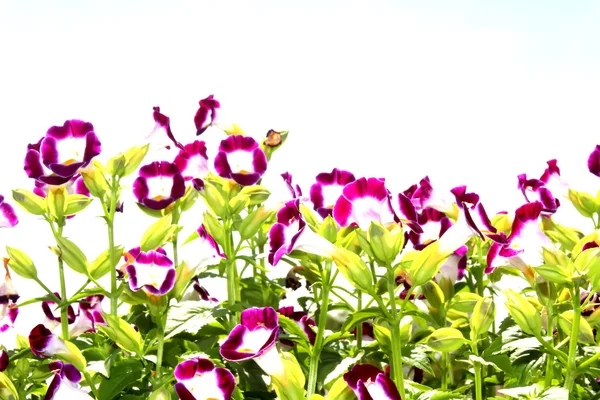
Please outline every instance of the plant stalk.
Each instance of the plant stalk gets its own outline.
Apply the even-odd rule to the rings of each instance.
[[[315,392],[316,388],[319,362],[323,344],[325,326],[327,321],[327,317],[329,301],[329,296],[331,285],[330,279],[331,275],[331,261],[326,261],[323,273],[322,280],[321,301],[317,329],[317,334],[311,355],[307,391],[307,397],[309,400]]]
[[[390,318],[391,330],[392,354],[392,376],[394,381],[398,387],[401,397],[402,398],[406,398],[404,383],[403,365],[401,352],[402,346],[401,340],[400,324],[402,317],[402,308],[398,314],[396,301],[394,273],[391,265],[387,265],[387,283],[390,300],[391,312]],[[410,298],[413,288],[411,287],[407,293],[407,298]]]
[[[569,345],[569,350],[567,362],[567,372],[565,377],[564,388],[568,390],[570,394],[572,392],[577,374],[577,368],[576,361],[578,346],[577,347],[579,332],[580,320],[581,316],[580,311],[580,306],[579,287],[576,287],[571,293],[572,297],[573,309],[574,314],[573,315],[572,329],[570,334]]]

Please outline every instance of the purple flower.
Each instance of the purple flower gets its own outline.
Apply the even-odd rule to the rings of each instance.
[[[406,197],[410,198],[417,211],[420,211],[428,208],[432,208],[443,213],[452,213],[454,209],[452,204],[452,200],[450,196],[445,196],[434,189],[428,176],[419,181],[419,185],[413,185],[403,193]]]
[[[176,366],[174,373],[176,380],[175,389],[180,399],[189,400],[230,400],[232,396],[235,386],[235,378],[229,370],[220,367],[216,367],[211,360],[203,358],[197,358],[188,360],[182,362]]]
[[[0,304],[16,303],[19,297],[20,297],[17,292],[12,280],[8,266],[9,259],[4,257],[3,262],[5,272],[3,278],[0,282]],[[0,277],[2,277],[1,273]]]
[[[316,338],[316,334],[310,327],[316,327],[315,321],[311,318],[309,318],[307,313],[303,311],[294,311],[294,306],[286,306],[288,307],[283,307],[278,310],[279,314],[280,314],[291,319],[302,329],[309,339],[310,343],[314,345]]]
[[[395,223],[397,218],[392,208],[389,194],[385,186],[384,180],[373,178],[361,178],[348,184],[343,188],[342,194],[336,202],[333,211],[333,216],[338,224],[343,227],[355,225],[366,231],[373,221],[385,226]]]
[[[421,229],[421,233],[412,230],[408,233],[408,237],[412,244],[414,249],[421,250],[437,240],[453,225],[452,221],[443,213],[431,208],[427,208],[418,213],[417,222]]]
[[[48,300],[42,302],[42,309],[46,318],[44,325],[49,327],[52,330],[61,323],[61,318],[60,314],[59,307],[54,301]],[[67,316],[68,324],[74,323],[76,316],[73,308],[70,304],[67,309]],[[61,299],[60,293],[54,292],[54,295],[59,299]],[[54,311],[58,311],[55,316]]]
[[[39,324],[30,331],[29,339],[30,347],[34,355],[43,358],[57,356],[68,356],[72,354],[66,344],[57,336],[42,324]]]
[[[54,126],[49,129],[46,134],[38,143],[28,145],[28,150],[25,159],[25,171],[29,177],[51,185],[59,185],[67,182],[82,168],[89,164],[94,157],[101,153],[101,145],[94,131],[91,123],[78,120],[67,120],[63,126]]]
[[[272,265],[276,265],[283,256],[296,250],[321,256],[331,258],[339,251],[334,245],[324,238],[311,230],[305,222],[299,209],[299,199],[294,199],[287,202],[277,213],[277,221],[271,228],[269,232],[270,244],[270,251],[268,259]]]
[[[2,350],[0,350],[0,372],[1,372],[5,371],[8,367],[9,363],[9,359],[8,354],[6,351]]]
[[[76,367],[71,364],[65,363],[61,361],[54,361],[48,365],[49,369],[54,373],[54,377],[49,386],[48,387],[44,400],[57,400],[68,399],[72,400],[85,399],[93,399],[87,393],[79,389],[79,383],[82,379],[82,375]]]
[[[265,154],[256,141],[251,137],[239,135],[232,135],[220,142],[219,151],[215,159],[215,168],[218,174],[222,177],[231,179],[243,186],[247,186],[256,184],[267,169],[267,160]]]
[[[13,327],[14,327],[14,323],[18,315],[19,310],[14,303],[12,304],[4,303],[0,302],[0,333],[4,332]]]
[[[102,315],[103,311],[101,303],[104,298],[104,295],[93,295],[84,298],[79,304],[79,310],[74,322],[69,326],[69,337],[75,337],[84,333],[97,331],[96,325],[107,325]]]
[[[216,117],[216,109],[220,108],[220,103],[216,100],[215,100],[213,95],[211,95],[206,98],[199,101],[200,106],[194,118],[194,121],[198,135],[202,134],[207,128],[213,124]]]
[[[4,201],[4,196],[0,195],[0,228],[11,228],[18,224],[18,219],[14,210],[12,206]]]
[[[359,400],[401,400],[400,394],[392,380],[382,371],[373,365],[367,364],[359,364],[354,366],[351,370],[344,375],[344,379],[348,385],[355,393]]]
[[[201,286],[198,278],[196,277],[192,278],[193,283],[194,281],[193,288],[196,293],[197,293],[201,300],[206,301],[212,303],[217,303],[220,301],[216,298],[211,296],[207,290],[202,286]]]
[[[323,219],[332,214],[335,203],[342,194],[344,187],[355,180],[355,176],[349,172],[335,168],[329,173],[321,173],[316,176],[316,183],[311,186],[310,193],[310,198],[313,204],[314,210],[318,212]]]
[[[286,184],[291,194],[294,199],[303,197],[302,196],[302,191],[299,185],[297,184],[294,186],[292,182],[292,176],[289,172],[285,172],[281,174],[281,176]]]
[[[555,196],[555,194],[566,197],[566,190],[567,186],[562,180],[560,176],[560,169],[558,168],[556,160],[551,160],[547,162],[548,166],[540,178],[541,179],[528,179],[526,174],[522,174],[518,176],[518,187],[522,192],[527,202],[539,201],[543,206],[543,211],[546,215],[555,213],[560,205],[560,201]]]
[[[260,356],[275,344],[279,335],[279,326],[277,312],[271,307],[265,308],[252,308],[244,310],[241,314],[241,324],[234,327],[225,341],[220,348],[220,353],[223,358],[229,361],[236,362],[247,360]]]
[[[465,274],[467,266],[467,258],[468,246],[461,246],[447,258],[445,260],[440,267],[439,273],[435,276],[435,280],[439,283],[441,279],[449,279],[453,284],[463,278]]]
[[[182,150],[183,146],[175,138],[171,130],[170,123],[170,118],[160,112],[160,107],[153,107],[153,118],[155,122],[155,126],[153,130],[146,138],[147,141],[158,144],[155,147],[170,149],[171,145],[174,145]]]
[[[161,248],[147,252],[142,252],[139,247],[129,250],[127,257],[129,264],[124,268],[129,276],[129,283],[130,287],[134,292],[142,289],[146,292],[153,295],[163,295],[170,291],[174,285],[176,274],[175,268],[172,261],[166,256],[166,252]]]
[[[140,176],[134,181],[133,187],[133,191],[139,203],[144,206],[153,210],[161,210],[167,207],[185,194],[185,181],[176,165],[165,161],[158,161],[141,167],[139,172]]]
[[[593,150],[588,159],[588,168],[591,173],[599,177],[600,177],[600,145],[596,145],[595,149]]]
[[[550,240],[541,230],[539,218],[543,209],[541,202],[534,202],[525,204],[516,210],[510,236],[506,239],[504,243],[493,242],[488,252],[486,273],[492,272],[497,266],[508,265],[519,269],[525,271],[527,266],[535,266],[543,264],[542,251],[542,247],[551,248],[555,247]]]
[[[179,169],[184,179],[187,181],[195,179],[203,179],[207,176],[209,172],[207,150],[206,145],[204,141],[193,141],[195,142],[185,145],[174,159],[174,163]]]

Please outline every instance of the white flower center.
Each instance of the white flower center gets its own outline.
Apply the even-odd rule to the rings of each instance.
[[[322,187],[323,203],[323,207],[328,208],[333,208],[338,199],[342,194],[343,186],[337,185],[324,185]]]
[[[372,197],[364,197],[353,201],[353,216],[360,229],[367,230],[372,220],[385,226],[394,222],[392,213],[385,208],[385,203],[378,200]]]
[[[147,285],[152,286],[158,289],[162,286],[166,278],[169,268],[157,266],[154,264],[147,265],[143,264],[139,264],[136,269],[138,281],[139,286]]]
[[[234,173],[249,174],[254,172],[253,160],[253,156],[251,152],[240,150],[227,154],[227,159],[230,166],[232,172]]]
[[[242,342],[237,350],[238,352],[247,353],[257,353],[265,344],[268,340],[271,334],[271,330],[267,329],[263,327],[259,327],[252,331],[247,331],[243,337]]]
[[[154,200],[160,201],[164,198],[171,196],[171,192],[173,185],[173,181],[171,177],[164,177],[161,176],[157,177],[147,178],[148,193],[148,197]]]
[[[369,379],[366,383],[365,381],[365,386],[367,390],[371,396],[374,400],[382,400],[389,399],[389,397],[384,390],[383,387],[374,382]]]
[[[79,138],[69,137],[61,140],[56,140],[57,144],[56,144],[58,156],[58,163],[66,165],[69,165],[74,163],[83,161],[84,156],[86,147],[86,141],[85,137]]]
[[[225,400],[222,390],[219,388],[216,374],[215,374],[214,370],[203,374],[197,374],[194,378],[182,382],[194,397],[195,399],[202,400]]]
[[[187,165],[185,169],[182,173],[185,176],[190,176],[194,178],[203,178],[207,175],[209,171],[208,166],[207,159],[206,159],[200,155],[196,155],[188,159]]]

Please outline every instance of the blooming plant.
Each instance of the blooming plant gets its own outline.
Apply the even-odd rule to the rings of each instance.
[[[33,254],[8,243],[0,278],[0,399],[236,399],[332,400],[429,399],[594,399],[600,389],[600,196],[576,190],[562,180],[557,161],[552,159],[539,179],[522,174],[515,178],[515,189],[523,193],[523,204],[516,209],[492,213],[484,208],[481,197],[463,185],[443,193],[427,177],[402,191],[393,191],[384,178],[355,176],[355,172],[335,168],[318,173],[306,194],[287,171],[281,176],[289,191],[284,199],[274,199],[262,182],[272,159],[288,138],[288,132],[269,131],[263,138],[249,136],[236,125],[217,124],[218,102],[212,95],[200,101],[189,135],[176,135],[159,107],[153,107],[154,130],[144,142],[108,159],[101,151],[101,137],[91,123],[74,119],[50,128],[42,138],[24,149],[25,173],[32,181],[27,189],[13,189],[12,200],[0,196],[0,228],[19,229],[18,218],[37,218],[47,224],[53,239],[46,254]],[[93,202],[106,225],[105,240],[91,258],[68,230]],[[128,221],[133,212],[123,205],[122,194],[129,190],[149,222],[143,236],[119,242],[114,221]],[[571,205],[590,222],[586,232],[559,224],[555,216]],[[8,339],[27,309],[39,307],[46,319],[34,321],[28,335]],[[35,299],[12,282],[14,273],[40,286],[46,294]],[[38,265],[49,269],[55,263],[60,286],[51,288],[38,276]],[[600,144],[590,153],[586,170],[600,177]],[[202,138],[218,134],[226,134],[213,150]],[[69,274],[83,275],[85,283],[77,288],[70,285]],[[146,162],[148,154],[159,150],[163,159]],[[197,221],[192,210],[202,211]]]

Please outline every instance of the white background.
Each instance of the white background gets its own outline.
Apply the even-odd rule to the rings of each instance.
[[[22,170],[27,143],[37,142],[49,127],[73,118],[92,122],[103,145],[103,161],[141,140],[153,129],[152,107],[158,105],[171,118],[174,134],[184,143],[195,140],[193,120],[200,99],[212,94],[221,102],[220,121],[237,123],[258,140],[270,129],[291,131],[288,141],[269,166],[266,182],[281,189],[278,175],[288,169],[307,192],[316,174],[336,167],[350,170],[358,176],[386,177],[390,189],[396,193],[429,174],[434,186],[447,189],[462,183],[480,194],[490,214],[503,210],[511,211],[522,203],[516,177],[520,172],[539,178],[548,159],[557,158],[564,177],[574,188],[596,192],[599,180],[587,172],[586,159],[599,140],[600,66],[600,5],[592,1],[565,2],[553,1],[453,2],[359,1],[20,1],[0,0],[0,117],[3,141],[0,147],[0,192],[10,199],[10,189],[34,185]],[[15,229],[1,231],[0,242],[29,251],[48,286],[59,290],[55,261],[47,248],[52,242],[47,225],[18,209],[21,222]],[[90,260],[106,248],[106,235],[96,207],[70,221],[65,233],[90,253]],[[124,193],[126,213],[119,217],[117,240],[128,248],[135,246],[149,219],[140,215],[130,193]],[[30,306],[19,323],[24,333],[38,320],[37,306]],[[17,278],[18,288],[24,299],[42,293],[31,284]],[[221,132],[211,127],[203,136],[214,146],[223,137]],[[190,229],[200,222],[190,217]],[[73,275],[70,287],[81,280]],[[573,215],[561,210],[568,221]]]

